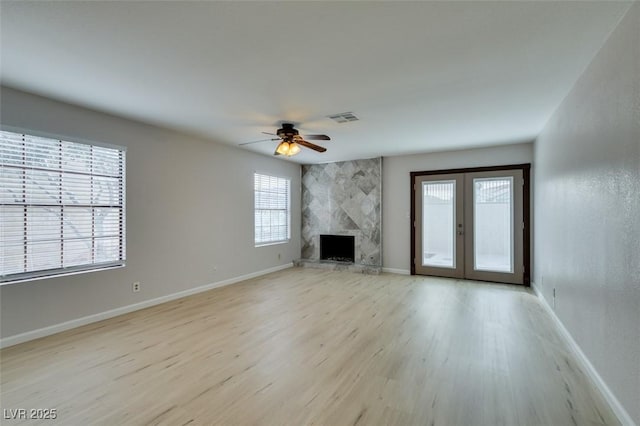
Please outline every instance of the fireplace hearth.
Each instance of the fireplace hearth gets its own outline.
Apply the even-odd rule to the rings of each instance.
[[[355,263],[355,240],[354,236],[344,235],[334,235],[320,234],[320,261],[329,261],[351,263]]]

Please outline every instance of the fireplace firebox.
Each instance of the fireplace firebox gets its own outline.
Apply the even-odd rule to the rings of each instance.
[[[355,240],[354,236],[344,235],[328,235],[320,235],[320,260],[324,260],[354,263],[355,261]]]

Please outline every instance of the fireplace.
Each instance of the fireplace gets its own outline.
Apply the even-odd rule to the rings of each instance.
[[[342,235],[320,235],[320,260],[324,260],[344,262],[354,263],[355,259],[355,240],[354,236]]]

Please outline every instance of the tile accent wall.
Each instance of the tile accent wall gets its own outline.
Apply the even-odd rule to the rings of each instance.
[[[355,264],[381,266],[382,254],[381,236],[382,232],[381,208],[382,186],[381,174],[382,158],[377,158],[324,164],[304,165],[302,171],[302,259],[319,260],[319,234],[350,235],[355,236]]]

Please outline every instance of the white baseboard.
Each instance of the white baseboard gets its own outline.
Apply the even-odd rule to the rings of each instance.
[[[0,348],[4,348],[71,329],[149,307],[209,290],[229,285],[292,267],[293,263],[286,264],[251,273],[212,283],[156,298],[91,315],[53,325],[0,339]]]
[[[574,354],[577,360],[581,363],[584,370],[585,370],[592,381],[600,391],[623,426],[635,426],[636,424],[628,413],[610,389],[569,332],[557,316],[542,294],[536,284],[532,282],[532,288],[544,307],[555,323],[561,335],[565,340]]]
[[[382,270],[384,272],[397,274],[404,275],[410,275],[410,271],[409,270],[393,268],[387,268],[383,267]]]

